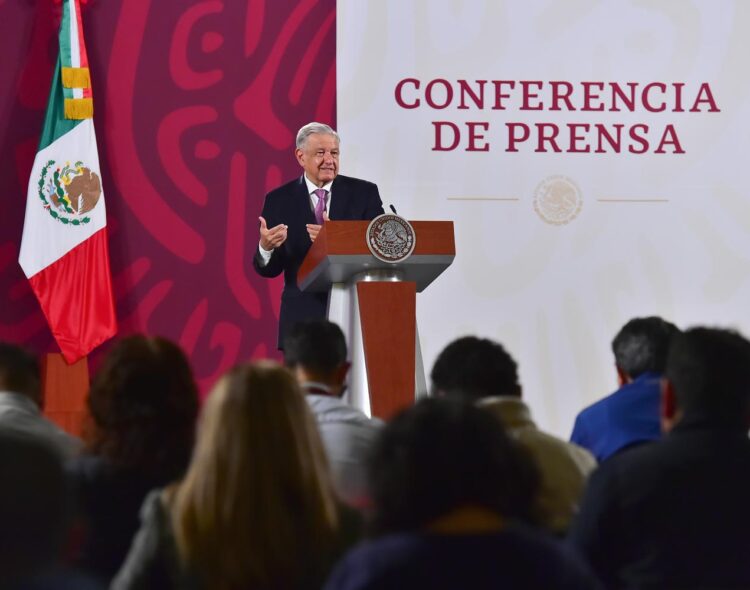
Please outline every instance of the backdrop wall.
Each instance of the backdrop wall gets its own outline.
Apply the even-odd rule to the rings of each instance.
[[[280,282],[260,279],[251,268],[251,257],[257,243],[257,219],[266,190],[300,174],[293,154],[295,130],[312,119],[335,122],[335,4],[333,0],[273,0],[173,2],[106,0],[89,0],[82,9],[92,77],[97,131],[109,222],[111,258],[120,335],[140,331],[176,339],[188,352],[204,390],[223,371],[240,359],[274,354]],[[17,264],[28,177],[38,141],[55,58],[59,7],[51,0],[0,0],[0,89],[0,176],[3,180],[3,212],[0,216],[0,338],[23,343],[41,352],[56,349],[41,312]]]
[[[524,392],[539,423],[567,437],[577,410],[615,388],[615,375],[609,343],[622,324],[633,316],[659,314],[683,326],[704,323],[738,327],[749,334],[750,203],[746,177],[750,142],[749,3],[729,0],[568,1],[540,0],[521,2],[427,0],[363,2],[338,2],[338,121],[343,140],[342,171],[378,182],[383,197],[409,219],[451,219],[456,221],[457,257],[453,267],[418,299],[418,317],[426,367],[447,342],[462,334],[477,334],[502,341],[519,361]]]
[[[750,6],[740,1],[555,1],[511,2],[427,0],[338,3],[331,0],[162,3],[89,0],[83,11],[91,67],[117,305],[122,334],[143,330],[178,340],[189,353],[204,388],[225,368],[240,359],[273,353],[280,282],[257,279],[249,266],[264,191],[299,173],[291,153],[295,129],[312,118],[337,123],[343,137],[342,172],[377,181],[385,200],[411,219],[455,219],[459,253],[453,268],[419,299],[419,321],[427,367],[447,341],[467,332],[490,336],[506,344],[519,361],[526,395],[540,424],[567,435],[577,409],[615,387],[609,341],[624,321],[635,315],[659,313],[684,326],[699,322],[750,328],[743,306],[749,295],[750,210],[745,179],[750,127],[750,78],[746,66]],[[0,224],[0,338],[24,343],[41,352],[54,349],[45,321],[16,263],[28,177],[39,134],[56,48],[55,3],[47,0],[0,0],[0,45],[4,58],[0,74],[0,174],[5,186]]]

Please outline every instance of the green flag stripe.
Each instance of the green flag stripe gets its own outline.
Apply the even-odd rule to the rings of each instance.
[[[64,114],[64,102],[63,89],[61,81],[61,67],[60,56],[59,56],[54,70],[51,88],[47,105],[42,133],[40,139],[38,151],[42,150],[48,146],[60,137],[69,132],[76,126],[82,122],[82,120],[73,120],[65,119]]]
[[[59,42],[61,61],[63,66],[68,67],[72,66],[71,46],[70,37],[70,24],[71,14],[69,0],[64,0],[62,18],[59,33]]]
[[[70,0],[64,0],[62,18],[59,33],[59,41],[60,55],[59,62],[64,67],[72,67],[71,43],[70,36],[71,17]],[[73,98],[73,89],[63,88],[63,94],[65,98]]]

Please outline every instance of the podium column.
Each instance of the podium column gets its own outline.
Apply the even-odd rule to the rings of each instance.
[[[414,402],[415,394],[416,282],[374,282],[360,281],[356,286],[369,395],[372,415],[386,419]]]

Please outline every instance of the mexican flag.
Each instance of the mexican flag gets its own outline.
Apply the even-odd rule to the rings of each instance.
[[[54,71],[40,142],[29,181],[25,217],[19,262],[30,283],[65,359],[70,364],[83,357],[117,331],[109,263],[105,206],[93,120],[92,94],[81,20],[79,0],[64,0],[59,39],[59,55]]]

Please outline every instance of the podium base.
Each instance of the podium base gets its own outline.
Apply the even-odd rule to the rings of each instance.
[[[415,283],[402,281],[402,273],[396,269],[379,269],[354,275],[348,283],[333,283],[329,299],[328,318],[342,328],[347,341],[351,366],[344,400],[369,416],[388,418],[401,408],[412,404],[415,398],[428,394],[415,316],[416,294]],[[368,375],[368,366],[382,368]]]

